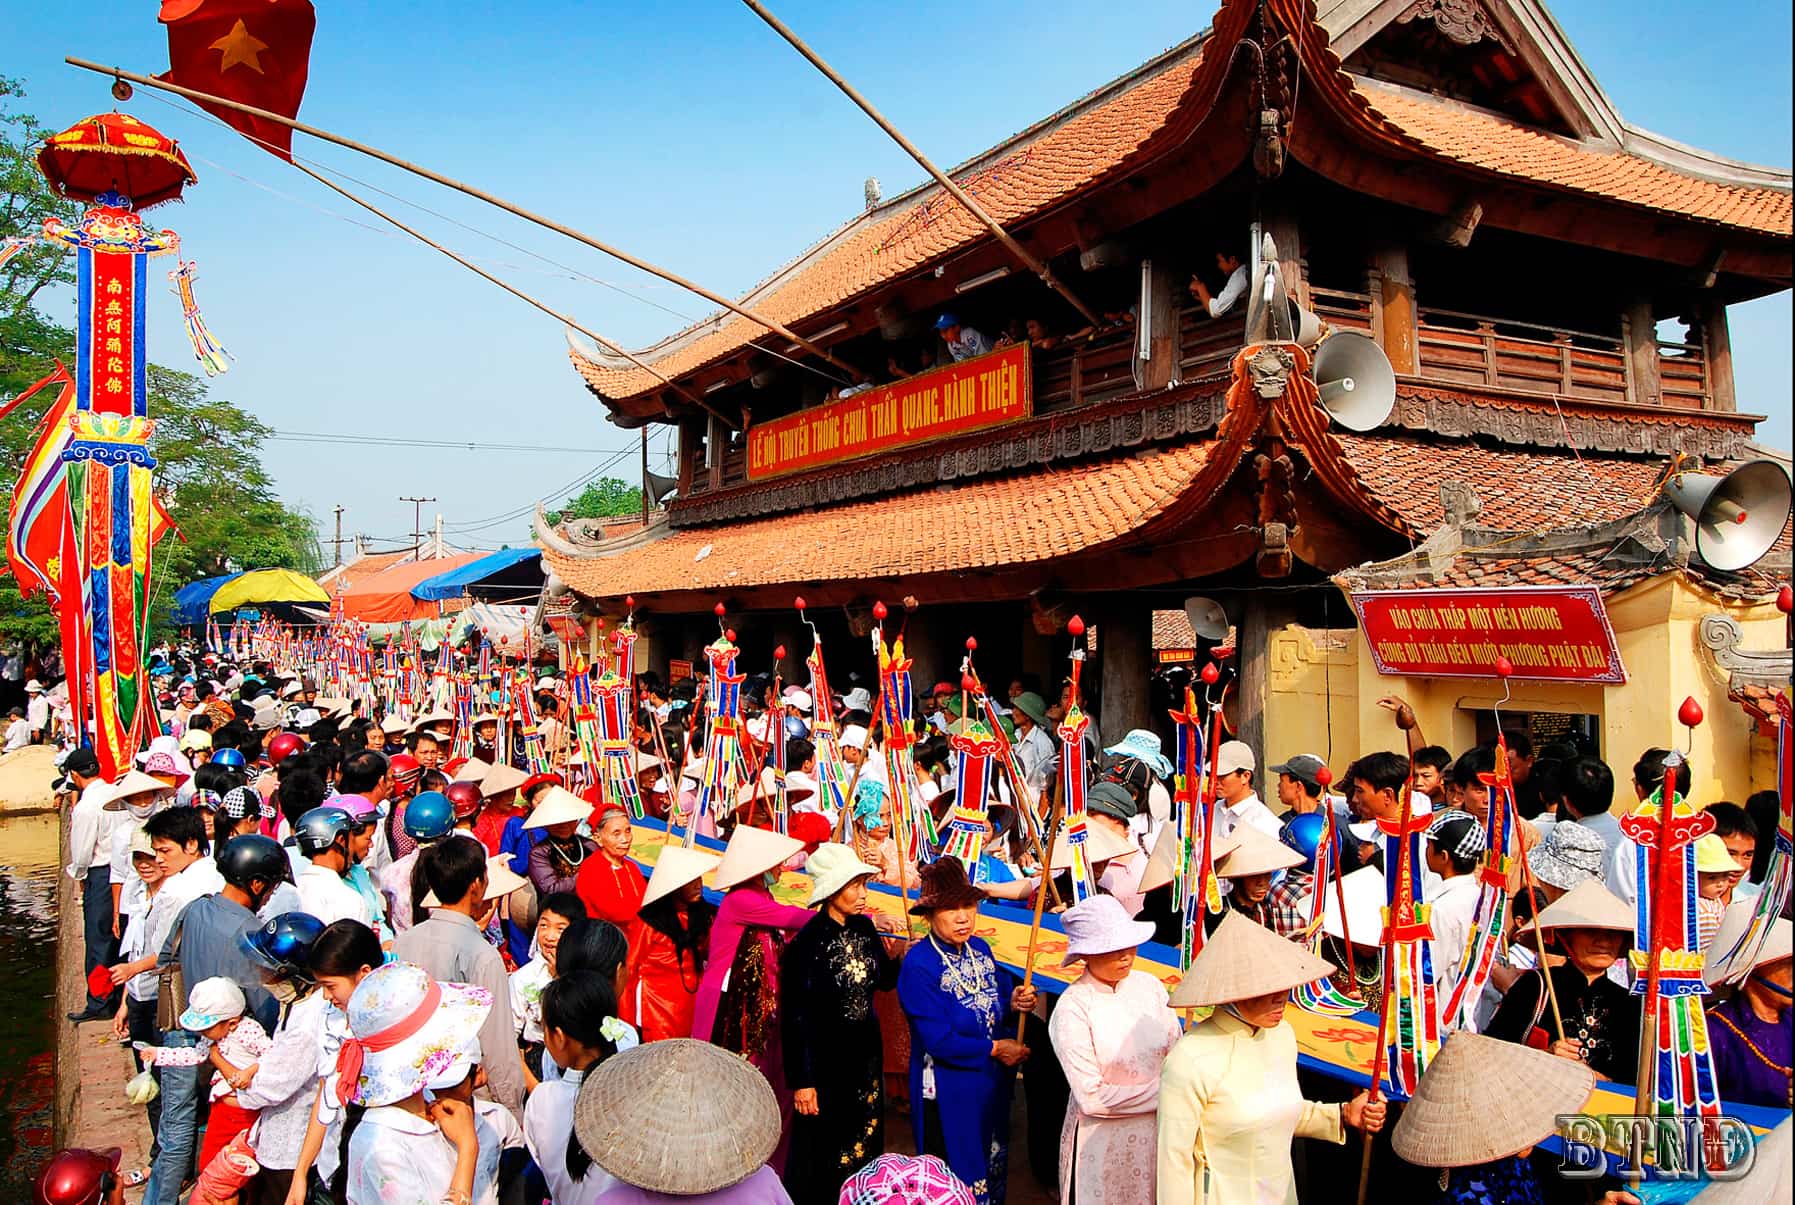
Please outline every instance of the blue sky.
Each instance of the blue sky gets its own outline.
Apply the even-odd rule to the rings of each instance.
[[[734,295],[857,211],[864,177],[879,176],[888,195],[920,181],[920,169],[742,5],[729,0],[667,0],[647,5],[531,0],[322,0],[303,118],[484,187]],[[555,446],[555,454],[272,441],[266,459],[285,497],[311,511],[326,538],[340,503],[345,531],[408,540],[414,509],[400,495],[436,496],[455,543],[475,547],[527,540],[527,521],[508,516],[619,453],[618,476],[634,477],[636,435],[613,429],[568,366],[559,325],[371,218],[185,105],[140,89],[128,110],[180,140],[201,177],[185,203],[150,213],[182,234],[207,321],[238,361],[214,387],[279,430]],[[966,158],[1193,33],[1214,11],[1209,0],[1135,0],[1112,9],[1074,0],[911,0],[903,5],[777,0],[774,9],[942,164]],[[1791,139],[1791,11],[1787,0],[1730,2],[1722,22],[1697,3],[1559,0],[1550,7],[1623,114],[1636,125],[1741,159],[1787,166]],[[297,151],[442,215],[391,205],[405,219],[620,343],[643,345],[707,311],[706,303],[589,250],[375,162],[299,136]],[[63,5],[9,0],[0,72],[26,80],[27,106],[52,127],[112,106],[105,79],[62,65],[65,53],[152,73],[168,64],[155,0],[90,0],[72,20]],[[1734,308],[1732,330],[1741,409],[1774,415],[1759,438],[1790,446],[1790,295]],[[152,356],[169,365],[191,365],[173,296],[151,311]],[[517,245],[509,248],[451,223],[458,220]],[[655,435],[652,467],[661,468],[665,435]]]

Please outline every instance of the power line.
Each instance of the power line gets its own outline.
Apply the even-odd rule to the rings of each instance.
[[[492,443],[471,440],[467,441],[425,439],[383,436],[360,433],[330,433],[274,431],[267,438],[281,441],[376,446],[394,446],[483,451],[498,451],[590,455],[610,455],[614,450],[608,449],[556,446]]]
[[[548,492],[519,507],[487,519],[445,525],[445,530],[463,534],[513,521],[532,512],[538,503],[557,499],[586,484],[612,468],[636,449],[624,449],[562,486]]]

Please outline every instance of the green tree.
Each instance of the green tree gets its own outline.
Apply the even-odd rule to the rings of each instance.
[[[282,504],[262,464],[261,449],[270,428],[232,403],[209,396],[206,381],[191,374],[153,365],[149,369],[149,412],[156,423],[150,448],[158,461],[154,484],[181,533],[158,544],[152,564],[152,623],[163,625],[173,590],[193,579],[248,568],[283,567],[314,575],[323,563],[312,517]],[[46,319],[35,305],[42,294],[73,282],[71,263],[52,247],[37,244],[0,267],[0,399],[8,399],[48,373],[57,359],[72,365],[74,333]],[[46,216],[78,217],[79,207],[53,196],[35,167],[30,147],[49,132],[13,106],[23,92],[15,80],[0,80],[0,237],[34,234]],[[10,508],[12,488],[46,407],[54,400],[45,392],[0,421],[0,507]],[[41,596],[24,600],[9,573],[0,578],[0,637],[41,644],[57,639],[57,626]]]
[[[642,492],[640,487],[612,477],[605,477],[588,484],[580,494],[565,501],[558,513],[549,516],[550,520],[557,523],[573,519],[596,519],[614,517],[639,516],[642,509]]]

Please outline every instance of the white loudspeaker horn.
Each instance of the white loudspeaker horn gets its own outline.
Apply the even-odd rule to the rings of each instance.
[[[1356,333],[1338,331],[1322,342],[1313,357],[1313,373],[1320,392],[1320,403],[1334,421],[1346,429],[1360,432],[1374,430],[1390,418],[1396,398],[1394,372],[1389,360],[1372,339]]]
[[[1791,481],[1786,471],[1774,461],[1759,460],[1746,463],[1723,477],[1693,472],[1672,473],[1661,488],[1665,497],[1695,523],[1695,550],[1700,560],[1716,570],[1729,571],[1743,569],[1763,557],[1775,543],[1789,519],[1791,508]]]
[[[1194,596],[1186,599],[1184,606],[1185,615],[1196,635],[1206,640],[1217,641],[1224,639],[1228,634],[1230,623],[1224,608],[1215,600],[1200,596]]]
[[[1292,342],[1306,348],[1313,348],[1322,338],[1323,326],[1318,316],[1304,309],[1289,295],[1280,271],[1275,242],[1270,235],[1264,235],[1262,243],[1260,267],[1252,278],[1246,316],[1246,339],[1247,343]]]

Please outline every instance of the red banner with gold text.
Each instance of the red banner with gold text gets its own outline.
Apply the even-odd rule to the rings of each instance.
[[[1026,418],[1032,413],[1032,386],[1028,344],[1019,344],[754,426],[748,432],[748,478],[756,481],[985,429]]]
[[[1497,656],[1506,656],[1514,667],[1514,678],[1617,686],[1628,679],[1598,588],[1590,587],[1521,587],[1506,589],[1425,589],[1353,593],[1352,602],[1379,674],[1493,678]]]

